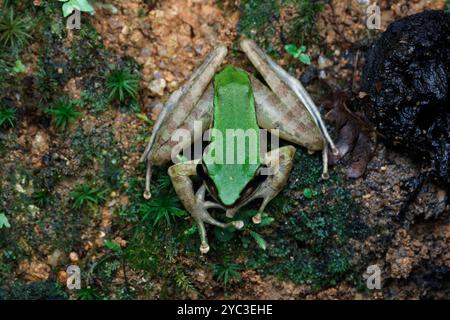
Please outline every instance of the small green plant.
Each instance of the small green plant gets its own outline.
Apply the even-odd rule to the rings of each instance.
[[[196,289],[190,280],[186,275],[181,268],[177,268],[174,273],[174,280],[176,285],[181,291],[186,292],[192,291],[196,292],[197,290]]]
[[[11,127],[13,127],[16,119],[16,112],[15,108],[11,107],[0,107],[0,127],[1,127],[5,125],[9,125]]]
[[[48,190],[44,189],[43,189],[33,193],[32,196],[33,201],[38,207],[43,208],[47,206],[50,202],[50,194]]]
[[[13,73],[17,74],[24,73],[25,73],[27,69],[25,65],[22,62],[22,61],[18,59],[18,60],[15,61],[15,64],[12,69]]]
[[[18,1],[19,0],[3,0],[3,7],[6,8],[13,7],[11,6],[17,5]]]
[[[176,218],[185,216],[188,214],[181,207],[180,200],[172,195],[158,195],[148,202],[143,203],[140,208],[140,212],[143,217],[143,220],[149,220],[153,222],[153,226],[158,226],[165,222],[167,226],[170,226],[172,221]]]
[[[4,213],[0,213],[0,229],[5,228],[10,228],[11,226],[8,220],[8,219]]]
[[[87,12],[91,14],[95,14],[95,10],[88,0],[58,0],[61,2],[65,2],[62,8],[64,17],[68,17],[70,15],[76,10],[83,12]]]
[[[221,282],[224,286],[224,290],[226,290],[228,284],[231,279],[239,279],[240,275],[239,271],[240,269],[239,265],[235,264],[230,261],[229,257],[225,256],[222,264],[214,264],[212,267],[214,275],[217,281]]]
[[[94,184],[86,183],[77,185],[74,189],[70,194],[73,200],[72,209],[80,209],[86,206],[90,207],[91,209],[95,209],[95,207],[105,201],[105,195],[108,190]]]
[[[93,289],[89,287],[87,288],[82,288],[78,293],[78,300],[101,300],[101,296]]]
[[[309,65],[311,64],[311,60],[308,54],[306,54],[306,50],[307,51],[305,46],[302,46],[298,48],[293,44],[289,44],[285,46],[286,53],[287,52],[295,58],[307,65]]]
[[[267,246],[267,244],[264,238],[258,233],[254,231],[250,231],[250,233],[251,237],[255,240],[258,245],[262,250],[266,250]]]
[[[4,46],[12,48],[19,48],[26,44],[31,38],[30,31],[32,24],[31,19],[27,17],[16,17],[12,8],[2,13],[0,17],[0,43]]]
[[[121,254],[122,253],[122,249],[120,245],[115,242],[111,240],[108,239],[104,241],[104,245],[113,252],[117,254]]]
[[[139,87],[139,81],[138,77],[127,69],[120,69],[111,71],[107,78],[107,89],[109,92],[109,99],[116,99],[123,103],[127,98],[136,99]]]
[[[57,129],[61,130],[61,131],[65,130],[70,123],[75,123],[77,118],[82,114],[78,112],[77,113],[76,108],[77,102],[66,97],[62,97],[56,101],[52,107],[47,110],[48,114],[52,115],[52,121]]]

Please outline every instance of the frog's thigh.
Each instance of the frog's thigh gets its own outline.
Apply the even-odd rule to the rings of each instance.
[[[324,143],[319,131],[310,123],[305,123],[301,120],[304,115],[290,108],[286,107],[285,103],[272,91],[260,81],[254,77],[250,76],[255,101],[255,105],[258,125],[262,128],[276,134],[281,138],[292,143],[302,146],[312,151],[322,150]]]
[[[331,148],[334,154],[338,152],[332,140],[322,119],[317,107],[301,83],[277,64],[265,53],[258,47],[254,41],[247,39],[243,39],[240,43],[241,48],[246,54],[251,62],[264,78],[268,85],[284,104],[285,108],[291,111],[296,116],[294,119],[310,132],[315,131],[315,136],[318,134],[324,139]],[[312,148],[308,145],[304,144],[302,145],[312,150],[321,150]]]
[[[265,168],[266,172],[261,173],[269,176],[259,188],[251,200],[259,198],[264,199],[258,211],[257,215],[253,217],[254,223],[260,223],[261,219],[261,214],[267,205],[283,188],[286,184],[290,175],[293,165],[293,161],[296,150],[294,146],[287,146],[273,150],[267,153],[263,161],[267,168]]]
[[[210,53],[201,66],[194,71],[189,79],[184,85],[173,93],[165,105],[153,129],[152,135],[148,144],[140,160],[147,162],[146,182],[144,196],[147,200],[151,197],[150,188],[152,172],[152,164],[162,165],[170,161],[171,157],[171,146],[167,144],[171,139],[175,129],[181,128],[186,120],[186,115],[191,116],[203,122],[209,122],[208,117],[212,112],[212,108],[208,109],[212,104],[202,104],[205,94],[208,95],[213,90],[205,90],[211,82],[216,72],[222,63],[227,53],[227,47],[220,45]],[[193,128],[185,128],[190,130],[193,135]],[[204,105],[206,108],[201,109]],[[192,121],[191,126],[194,126]]]
[[[301,122],[292,121],[292,119],[296,119],[296,115],[289,109],[285,107],[284,103],[268,88],[257,79],[253,77],[251,77],[253,91],[254,93],[257,118],[259,126],[274,133],[278,133],[279,137],[287,141],[306,147],[310,154],[322,149],[323,168],[322,179],[328,179],[328,145],[323,143],[323,140],[316,130],[311,131],[305,128]],[[279,131],[272,131],[275,129]]]

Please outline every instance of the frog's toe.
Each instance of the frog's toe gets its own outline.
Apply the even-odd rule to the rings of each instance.
[[[261,214],[262,213],[257,213],[256,215],[252,217],[252,220],[254,224],[260,224],[262,219]]]
[[[143,193],[143,197],[147,200],[151,199],[152,195],[150,191],[146,191]]]
[[[331,177],[330,176],[328,172],[323,172],[322,174],[322,178],[323,180],[327,180]]]
[[[205,242],[201,244],[200,248],[200,252],[203,254],[207,254],[209,252],[210,248],[210,245],[209,247],[208,243]]]
[[[233,221],[232,224],[235,228],[239,230],[243,228],[244,226],[244,222],[240,220],[236,221]]]

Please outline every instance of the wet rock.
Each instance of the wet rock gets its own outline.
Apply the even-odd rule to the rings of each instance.
[[[132,34],[130,38],[130,39],[133,43],[138,44],[142,42],[144,38],[143,34],[138,30],[134,30]]]
[[[23,278],[27,281],[44,281],[48,279],[50,274],[50,270],[51,270],[50,266],[42,262],[38,261],[31,261],[25,260],[20,262],[19,267],[19,271],[23,274]]]
[[[64,255],[63,252],[57,249],[52,253],[52,254],[47,257],[47,263],[53,267],[54,267],[58,266],[62,259]]]
[[[150,82],[148,87],[153,94],[158,96],[162,96],[164,95],[164,91],[166,87],[167,83],[165,79],[159,78],[161,79],[156,79]]]
[[[445,13],[441,11],[428,11],[404,18],[392,23],[389,27],[374,44],[368,54],[363,76],[363,90],[368,93],[372,106],[367,108],[366,113],[377,129],[386,139],[389,144],[396,146],[400,146],[410,154],[421,159],[431,160],[434,170],[435,177],[446,187],[450,187],[450,116],[449,112],[450,52],[450,13]]]
[[[70,261],[76,263],[74,262],[78,262],[79,261],[79,257],[77,253],[75,252],[71,252],[69,256]]]
[[[39,155],[44,153],[48,151],[49,147],[49,139],[47,134],[43,131],[39,131],[35,136],[32,142],[32,149],[31,151],[33,155]]]

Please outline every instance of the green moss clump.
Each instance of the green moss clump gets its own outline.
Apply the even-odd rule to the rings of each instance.
[[[64,300],[68,299],[68,294],[64,291],[60,285],[52,282],[33,282],[28,284],[19,282],[15,282],[12,286],[11,290],[9,294],[8,299],[15,300]]]
[[[268,53],[274,56],[281,55],[284,51],[284,45],[288,44],[303,45],[308,46],[319,41],[318,33],[315,27],[316,17],[319,12],[323,10],[325,1],[321,0],[242,0],[240,5],[241,17],[238,26],[238,30],[239,34],[255,39]],[[282,14],[287,11],[289,14]]]
[[[315,290],[334,285],[343,280],[353,281],[356,268],[352,265],[353,251],[349,244],[349,240],[357,236],[361,238],[367,236],[367,227],[359,220],[359,208],[354,202],[349,192],[342,185],[342,175],[337,167],[332,169],[330,179],[326,181],[321,180],[322,165],[320,155],[310,156],[298,150],[295,163],[288,185],[280,195],[271,202],[267,211],[272,219],[266,217],[267,225],[254,225],[249,222],[243,232],[231,230],[225,231],[217,229],[216,236],[211,245],[213,256],[220,261],[223,255],[246,258],[243,268],[256,270],[264,275],[275,275],[282,279],[288,280],[301,284],[310,284]],[[265,251],[261,249],[260,239],[254,237],[254,231],[263,238]],[[245,221],[246,211],[237,214]],[[360,229],[358,234],[354,229],[356,225]],[[248,216],[255,214],[253,209]]]
[[[276,23],[280,17],[280,8],[279,1],[269,0],[243,0],[240,5],[241,17],[238,26],[238,33],[257,40],[260,45],[270,53],[272,53],[276,50],[272,47],[271,39],[277,34]]]

